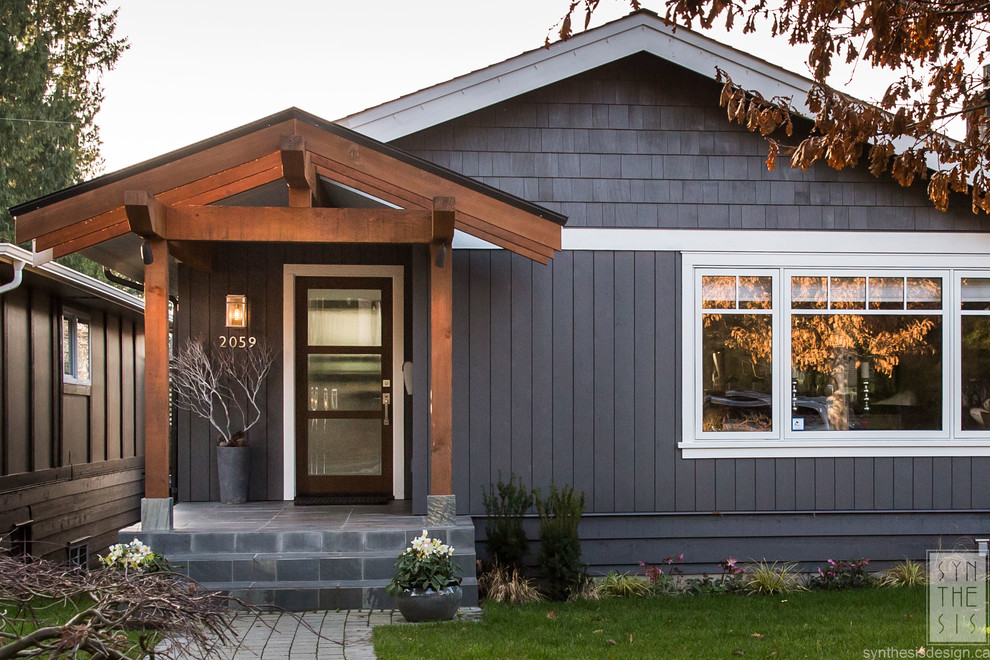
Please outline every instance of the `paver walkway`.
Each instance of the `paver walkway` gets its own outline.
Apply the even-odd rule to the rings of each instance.
[[[232,623],[233,637],[230,644],[218,648],[216,657],[225,660],[283,660],[322,659],[370,660],[375,658],[371,637],[371,629],[377,625],[406,622],[398,610],[343,610],[339,611],[325,611],[259,614],[241,613],[235,615]],[[460,608],[457,616],[462,619],[475,620],[481,617],[481,608]]]

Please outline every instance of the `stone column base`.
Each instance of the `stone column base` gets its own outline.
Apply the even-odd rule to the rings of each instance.
[[[141,521],[142,531],[171,531],[173,528],[173,501],[171,497],[168,498],[142,498],[141,503]]]
[[[430,526],[451,526],[455,524],[456,514],[456,508],[455,495],[427,495],[427,521]]]

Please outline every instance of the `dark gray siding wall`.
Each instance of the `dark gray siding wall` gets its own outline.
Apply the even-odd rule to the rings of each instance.
[[[504,251],[455,250],[455,411],[456,485],[462,512],[484,513],[480,489],[513,472],[530,485],[546,486],[552,479],[585,492],[588,513],[675,512],[990,510],[990,457],[707,459],[683,460],[675,445],[680,437],[680,384],[679,261],[674,252],[562,252],[546,267]]]
[[[945,214],[934,210],[926,199],[923,183],[906,190],[890,180],[876,180],[863,168],[838,171],[822,165],[804,172],[789,168],[784,158],[773,172],[766,171],[767,144],[762,138],[728,122],[724,110],[718,107],[720,87],[713,81],[647,55],[639,55],[580,75],[398,140],[394,143],[432,161],[568,215],[568,227],[622,227],[969,231],[982,228],[963,197],[952,201],[959,212]]]
[[[990,507],[989,458],[682,459],[676,445],[680,435],[680,265],[677,253],[585,251],[560,253],[545,267],[502,251],[455,251],[455,422],[455,488],[460,512],[483,516],[482,489],[513,472],[533,487],[565,482],[585,492],[588,515],[582,524],[586,561],[600,568],[629,566],[683,552],[702,570],[727,556],[816,561],[839,555],[896,560],[983,530],[981,523]],[[424,157],[569,215],[568,226],[755,229],[922,230],[962,231],[979,228],[963,200],[950,214],[933,210],[920,185],[908,190],[859,170],[765,168],[766,142],[726,121],[714,83],[647,56],[636,56],[396,141]]]
[[[220,336],[245,334],[270,342],[280,351],[283,344],[283,264],[394,264],[406,266],[406,328],[411,327],[412,305],[410,268],[411,250],[403,246],[376,246],[348,247],[337,245],[314,245],[303,247],[276,244],[268,245],[237,245],[218,250],[214,270],[209,273],[197,272],[180,265],[178,280],[179,303],[173,327],[177,348],[188,339],[201,339],[215,346]],[[283,356],[275,362],[260,397],[264,403],[261,420],[248,433],[251,461],[250,500],[282,500],[284,496],[283,475]],[[181,409],[177,414],[176,440],[178,501],[209,501],[220,499],[215,451],[217,435],[206,421]],[[249,306],[249,328],[245,331],[225,328],[225,302],[227,294],[247,294]],[[413,340],[407,332],[406,359],[413,360]],[[407,412],[407,437],[411,437],[412,414]],[[426,359],[414,362],[418,368],[427,368]],[[423,484],[422,501],[425,508],[425,488]],[[407,396],[407,411],[412,402]]]
[[[67,543],[87,536],[93,558],[115,541],[117,530],[139,520],[144,481],[143,373],[144,353],[143,328],[140,313],[105,304],[94,305],[90,293],[68,292],[33,274],[27,274],[21,287],[0,296],[0,482],[0,537],[5,537],[12,527],[30,520],[31,554],[65,562]],[[61,313],[64,305],[89,316],[91,386],[63,386],[61,374]],[[10,281],[9,273],[3,273],[0,281]]]

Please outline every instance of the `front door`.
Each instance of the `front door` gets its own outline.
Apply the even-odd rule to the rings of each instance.
[[[296,419],[297,495],[305,496],[378,495],[391,497],[392,491],[392,294],[390,278],[301,277],[296,280]]]

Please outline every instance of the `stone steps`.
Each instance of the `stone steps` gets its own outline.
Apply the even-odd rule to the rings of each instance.
[[[328,530],[241,530],[121,532],[119,540],[126,543],[136,536],[207,589],[228,593],[252,604],[277,606],[292,611],[323,609],[392,608],[393,599],[384,592],[393,574],[396,558],[423,529],[413,520],[407,525],[382,528]],[[454,546],[454,560],[463,575],[464,606],[478,605],[475,567],[474,528],[469,518],[459,518],[453,527],[428,528],[430,535]]]

